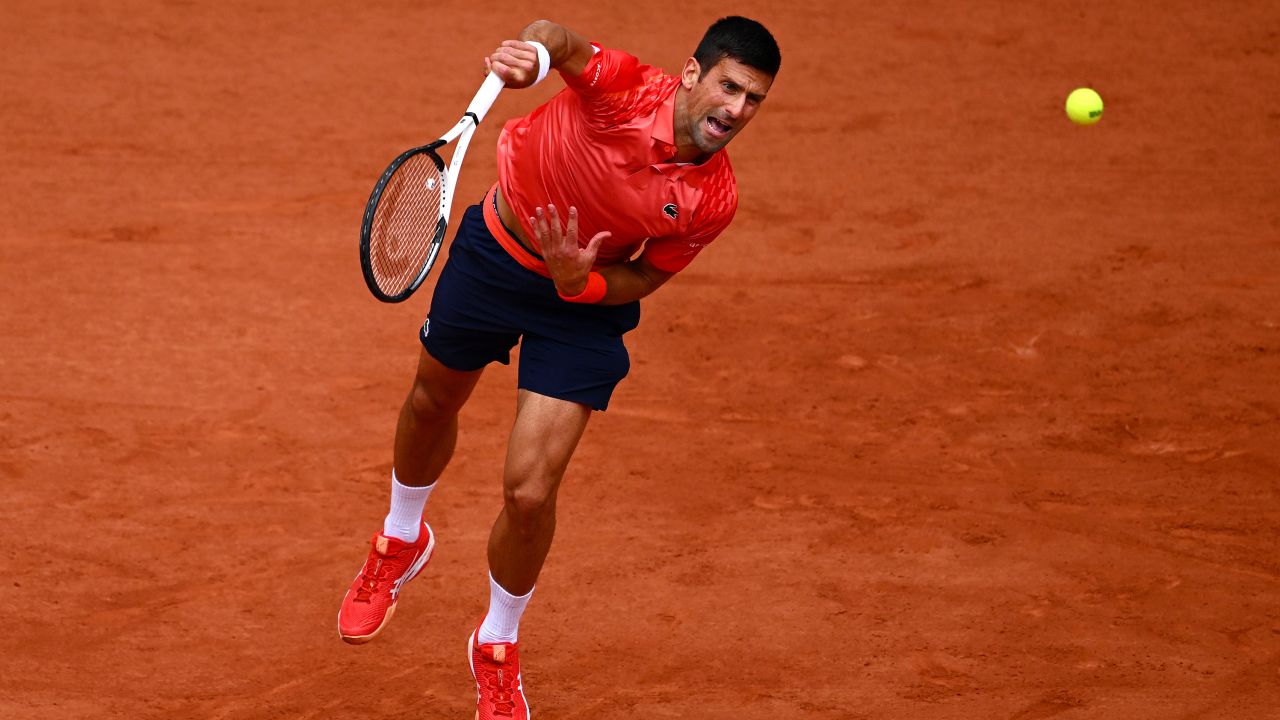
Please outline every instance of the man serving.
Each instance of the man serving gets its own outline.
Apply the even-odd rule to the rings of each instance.
[[[536,21],[487,57],[486,64],[510,88],[526,88],[557,69],[568,87],[528,115],[508,121],[498,139],[498,179],[481,204],[466,209],[434,293],[429,314],[419,334],[423,347],[414,383],[400,413],[395,439],[390,510],[361,571],[344,597],[338,618],[341,638],[357,645],[372,639],[390,620],[401,590],[428,562],[436,539],[423,517],[425,504],[455,450],[459,411],[490,362],[509,363],[511,348],[521,342],[516,420],[510,435],[503,480],[504,502],[491,531],[488,546],[490,602],[486,616],[469,640],[469,658],[478,689],[478,719],[529,718],[520,672],[518,627],[553,539],[556,499],[562,478],[593,410],[606,410],[612,391],[630,370],[623,335],[639,324],[639,302],[679,272],[730,224],[737,205],[736,184],[725,146],[753,119],[781,65],[778,46],[763,25],[743,17],[726,17],[712,24],[678,76],[667,75],[624,52],[602,47],[551,21]]]

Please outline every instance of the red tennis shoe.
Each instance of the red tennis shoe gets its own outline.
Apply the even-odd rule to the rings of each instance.
[[[469,642],[469,658],[472,675],[477,684],[477,707],[476,720],[529,720],[531,714],[523,691],[517,644],[511,643],[477,644],[478,629],[472,633]]]
[[[399,594],[404,584],[415,577],[429,561],[434,549],[434,536],[428,524],[423,522],[416,542],[410,543],[379,533],[372,538],[372,548],[364,565],[347,592],[342,602],[338,616],[339,633],[344,641],[353,644],[361,644],[369,641],[382,630],[394,613]]]

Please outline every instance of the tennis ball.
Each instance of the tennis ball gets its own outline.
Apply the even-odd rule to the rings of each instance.
[[[1103,112],[1103,101],[1097,92],[1088,88],[1079,88],[1070,93],[1066,101],[1065,109],[1068,116],[1073,122],[1083,125],[1092,125],[1101,119]]]

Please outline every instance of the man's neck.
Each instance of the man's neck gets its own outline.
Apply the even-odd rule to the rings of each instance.
[[[673,107],[673,139],[676,146],[676,154],[671,158],[672,162],[701,164],[712,156],[703,152],[694,142],[690,133],[687,112],[687,100],[688,92],[682,85],[676,88],[676,98]]]

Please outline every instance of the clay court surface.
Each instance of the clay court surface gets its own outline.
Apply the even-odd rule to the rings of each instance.
[[[0,27],[0,476],[3,480],[0,718],[472,718],[475,696],[462,648],[487,599],[483,543],[499,506],[502,453],[514,410],[514,368],[493,367],[464,411],[458,455],[427,510],[441,543],[428,572],[409,586],[389,630],[368,646],[347,647],[335,634],[336,608],[385,512],[395,415],[411,380],[428,292],[398,307],[377,304],[362,285],[356,250],[358,221],[373,181],[392,156],[449,128],[481,81],[481,57],[536,16],[547,16],[675,72],[710,21],[731,11],[758,17],[776,33],[785,59],[765,108],[731,149],[742,195],[736,223],[692,267],[644,303],[645,320],[629,339],[633,373],[590,427],[561,494],[559,536],[521,631],[526,686],[536,717],[570,719],[1262,719],[1280,715],[1280,8],[1269,2],[844,4],[747,2],[734,5],[552,3],[499,11],[474,2],[49,2],[5,2]],[[494,178],[492,120],[477,134],[459,194],[474,202]],[[1108,102],[1101,125],[1076,128],[1062,114],[1064,96],[1087,84]],[[524,113],[562,86],[556,78],[531,91],[505,93],[490,118]]]

